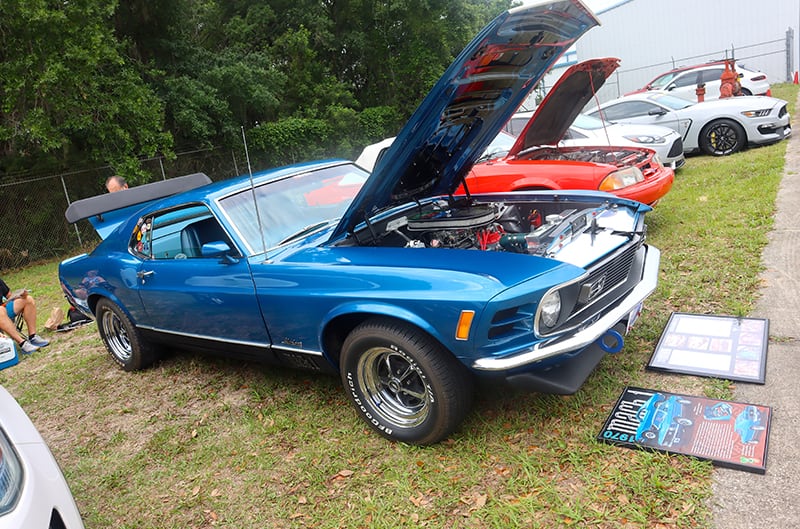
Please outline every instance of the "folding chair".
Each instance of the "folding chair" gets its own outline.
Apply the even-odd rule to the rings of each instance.
[[[23,331],[25,324],[24,318],[22,313],[16,315],[15,319],[15,323],[17,330],[23,338],[23,339],[28,340],[28,335]]]

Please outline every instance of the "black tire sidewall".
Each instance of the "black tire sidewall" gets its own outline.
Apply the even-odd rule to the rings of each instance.
[[[702,153],[712,156],[724,156],[739,152],[745,147],[745,137],[746,133],[741,125],[735,121],[727,118],[716,119],[706,125],[701,131],[699,140]],[[721,125],[726,125],[736,131],[737,137],[737,144],[733,151],[722,153],[716,152],[708,139],[708,132],[713,128]]]
[[[388,438],[404,442],[417,443],[416,439],[428,437],[433,430],[438,412],[435,405],[431,408],[428,416],[422,424],[411,427],[398,427],[384,421],[381,415],[375,409],[363,391],[357,383],[357,372],[358,355],[349,355],[343,366],[343,382],[349,397],[362,417],[374,430]],[[435,398],[436,394],[425,369],[420,366],[422,373],[421,377],[427,393]],[[393,350],[407,359],[410,363],[419,364],[414,358],[406,353],[402,348],[388,346]],[[387,346],[387,342],[376,339],[367,339],[357,343],[358,347],[372,342],[372,345]]]
[[[385,326],[376,325],[356,329],[344,342],[340,366],[342,382],[349,398],[360,415],[376,432],[391,440],[420,445],[432,444],[439,441],[454,430],[463,418],[458,412],[453,413],[453,403],[448,401],[446,393],[440,385],[439,376],[450,377],[454,380],[460,380],[461,376],[460,365],[450,365],[451,374],[448,370],[440,374],[442,367],[436,367],[430,363],[425,349],[433,346],[426,340],[409,339],[400,332],[392,332],[393,326],[389,325]],[[421,424],[407,427],[389,423],[374,407],[358,383],[357,369],[361,353],[375,347],[390,349],[417,367],[426,391],[431,398],[429,413]],[[469,380],[464,374],[463,387],[472,387]],[[444,351],[441,356],[450,354]]]
[[[106,348],[114,361],[125,371],[134,371],[142,369],[152,363],[153,357],[148,348],[141,338],[138,331],[128,316],[120,307],[110,300],[103,299],[97,302],[96,315],[96,319],[98,330]],[[130,358],[126,361],[115,354],[111,346],[107,337],[107,331],[104,327],[103,320],[105,312],[111,312],[119,319],[127,334],[131,347],[131,353]]]

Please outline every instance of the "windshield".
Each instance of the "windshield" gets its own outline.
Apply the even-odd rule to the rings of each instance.
[[[574,127],[585,130],[595,130],[604,128],[608,124],[597,118],[583,114],[579,114],[573,123]]]
[[[680,110],[695,105],[692,101],[678,97],[667,94],[659,94],[651,97],[652,100],[673,110]]]
[[[665,74],[657,78],[651,82],[648,86],[652,89],[664,89],[674,78],[678,72],[671,73]]]
[[[484,162],[490,160],[505,157],[514,145],[516,141],[515,137],[505,132],[501,131],[490,144],[476,163]]]
[[[220,206],[248,247],[250,255],[273,248],[298,236],[315,231],[339,219],[344,213],[370,174],[353,164],[344,164],[295,175],[258,185],[255,189],[255,193],[263,236],[260,232],[253,201],[253,190],[249,187],[220,200]]]

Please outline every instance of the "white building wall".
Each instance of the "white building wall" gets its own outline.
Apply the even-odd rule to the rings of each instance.
[[[771,82],[792,81],[800,55],[800,0],[622,0],[618,4],[597,13],[601,26],[592,29],[580,39],[574,48],[571,62],[600,57],[617,57],[621,59],[621,67],[598,93],[598,99],[602,102],[643,86],[655,76],[676,66],[696,64],[732,56],[749,68],[764,71]],[[788,65],[786,51],[786,35],[789,28],[793,29],[794,37]],[[564,69],[555,68],[544,80],[545,87],[551,86]]]

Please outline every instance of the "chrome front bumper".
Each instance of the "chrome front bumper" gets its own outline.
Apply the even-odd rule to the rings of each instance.
[[[657,287],[660,259],[660,251],[656,248],[648,245],[642,280],[637,285],[619,304],[592,324],[576,333],[568,338],[555,342],[545,342],[511,356],[481,358],[475,361],[472,366],[475,370],[490,371],[498,371],[509,370],[520,367],[558,355],[577,351],[595,342],[619,322],[627,318]]]

